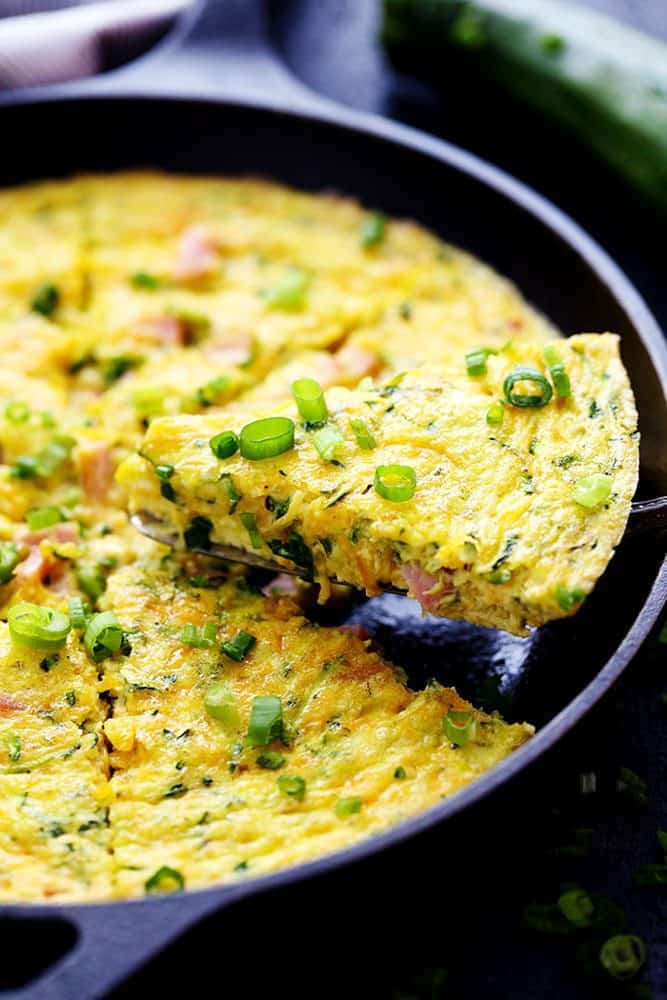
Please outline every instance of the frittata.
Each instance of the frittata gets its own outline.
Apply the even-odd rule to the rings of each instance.
[[[304,194],[264,181],[127,173],[36,184],[0,192],[0,341],[5,357],[0,389],[0,900],[105,900],[194,887],[251,876],[339,849],[440,801],[488,769],[529,738],[532,730],[477,711],[452,690],[434,683],[418,693],[363,635],[310,623],[291,596],[257,594],[241,569],[169,552],[131,527],[125,490],[114,474],[162,419],[212,417],[223,429],[242,408],[292,407],[292,382],[307,376],[325,388],[332,413],[362,383],[363,398],[378,398],[377,414],[392,401],[382,390],[407,367],[424,366],[423,372],[396,380],[395,404],[439,366],[455,367],[481,344],[498,351],[511,339],[518,356],[557,333],[494,271],[412,223],[393,220],[332,194]],[[149,467],[160,506],[181,487],[179,475]],[[599,382],[595,431],[610,427],[611,387]],[[630,477],[626,447],[619,444],[618,499],[618,525]],[[238,484],[242,511],[250,513],[251,478]],[[331,532],[346,508],[330,494]],[[271,511],[271,524],[297,512],[290,512]],[[333,465],[326,473],[341,481],[345,470]],[[630,413],[623,391],[618,420]]]
[[[578,336],[548,344],[543,353],[558,360],[560,376],[567,379],[568,394],[554,398],[540,344],[509,345],[484,360],[484,372],[429,367],[403,373],[377,385],[333,389],[319,399],[321,420],[299,420],[298,399],[263,407],[239,403],[219,414],[153,420],[138,453],[118,471],[135,512],[147,512],[158,531],[198,549],[216,542],[274,557],[283,566],[320,581],[324,592],[331,578],[375,594],[389,586],[410,592],[431,612],[523,634],[528,627],[575,612],[604,570],[625,528],[638,473],[637,419],[633,398],[618,352],[618,339],[610,334]],[[259,452],[250,430],[287,427],[294,439]],[[504,404],[496,398],[518,371],[530,397],[508,388]],[[538,391],[550,396],[542,406],[524,405]],[[159,474],[169,469],[168,491]]]

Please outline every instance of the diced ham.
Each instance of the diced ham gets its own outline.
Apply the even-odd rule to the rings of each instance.
[[[26,527],[21,527],[16,534],[16,541],[31,546],[37,546],[42,541],[46,539],[60,543],[75,542],[79,536],[79,527],[78,523],[74,521],[62,522],[36,531],[32,531]]]
[[[65,577],[67,562],[49,553],[44,553],[40,546],[32,546],[28,555],[17,567],[15,574],[18,581],[24,583],[37,583],[46,584],[56,592],[60,592],[65,581]]]
[[[295,597],[299,591],[299,583],[298,578],[289,574],[279,574],[262,588],[262,594],[267,597],[276,596],[286,596]]]
[[[334,355],[334,359],[338,373],[338,377],[347,380],[360,380],[365,377],[377,374],[381,366],[379,355],[351,344],[343,347]]]
[[[113,482],[114,466],[112,454],[109,445],[101,441],[82,442],[76,451],[75,460],[78,469],[80,481],[86,495],[89,499],[98,502],[103,502],[106,498]]]
[[[164,347],[177,347],[184,346],[187,342],[187,326],[183,320],[173,315],[161,315],[163,316],[146,317],[137,324],[136,334],[145,342]]]
[[[187,281],[196,280],[207,276],[216,269],[218,262],[218,252],[215,242],[202,226],[192,225],[183,232],[179,243],[175,274],[176,279],[180,281]]]
[[[207,342],[204,349],[205,357],[212,363],[223,367],[242,364],[246,362],[252,357],[253,349],[253,340],[249,334],[241,333],[224,333],[220,332],[213,335]]]
[[[402,567],[403,576],[410,594],[418,601],[425,612],[436,612],[443,596],[453,591],[453,587],[444,574],[435,575],[428,573],[415,564],[407,564]]]
[[[7,695],[0,694],[0,716],[5,716],[13,714],[17,712],[25,710],[26,706]]]

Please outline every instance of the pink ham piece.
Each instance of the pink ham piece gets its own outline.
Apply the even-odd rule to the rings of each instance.
[[[443,596],[452,592],[454,588],[443,574],[436,575],[428,573],[415,564],[407,564],[402,567],[403,576],[411,596],[419,602],[424,612],[431,613],[436,613]]]
[[[187,339],[187,328],[183,320],[171,315],[148,317],[140,321],[137,326],[137,335],[146,342],[167,348],[185,346]]]
[[[217,333],[207,343],[204,350],[207,359],[214,364],[222,367],[245,364],[253,357],[253,340],[250,335],[242,333],[231,333],[227,334]]]
[[[262,594],[267,597],[276,596],[284,596],[295,597],[298,595],[299,587],[298,579],[292,575],[286,574],[279,574],[262,588]]]
[[[7,695],[0,694],[0,717],[10,715],[25,710],[26,706]]]
[[[16,534],[16,541],[29,546],[35,546],[45,539],[59,543],[75,542],[79,537],[79,526],[77,522],[73,521],[69,522],[62,522],[36,531],[32,531],[27,528],[20,528]]]
[[[183,232],[179,243],[175,275],[176,279],[180,281],[190,281],[200,279],[209,275],[216,269],[218,262],[218,255],[217,248],[211,237],[202,226],[192,225]]]
[[[86,495],[91,500],[97,502],[103,502],[106,498],[113,482],[114,464],[109,444],[99,441],[81,443],[77,449],[75,457],[75,462],[78,468],[80,481]]]
[[[377,374],[381,366],[379,358],[376,354],[351,344],[340,349],[334,356],[338,377],[347,380],[360,380],[365,377]]]

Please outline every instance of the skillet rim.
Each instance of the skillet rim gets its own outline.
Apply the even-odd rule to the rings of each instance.
[[[133,82],[116,79],[112,90],[91,86],[90,81],[0,95],[0,108],[40,107],[56,104],[117,104],[162,101],[175,106],[193,104],[221,113],[227,107],[290,117],[376,138],[443,163],[495,191],[517,208],[530,214],[568,246],[597,277],[629,319],[648,354],[665,396],[667,392],[667,340],[641,295],[617,263],[583,228],[544,196],[497,166],[447,141],[378,115],[345,107],[318,95],[307,95],[303,103],[269,98],[255,99],[211,93],[185,94],[180,90],[161,87],[140,89]],[[384,851],[437,826],[490,795],[532,765],[578,724],[620,677],[652,629],[667,600],[667,555],[658,570],[646,599],[621,643],[593,679],[525,744],[479,778],[450,797],[381,832],[369,835],[357,844],[275,872],[247,878],[236,884],[223,883],[163,897],[159,903],[170,901],[186,906],[209,900],[212,905],[201,910],[200,916],[250,895],[262,893],[326,873]],[[11,902],[0,905],[1,913],[24,918],[68,916],[84,925],[86,915],[156,903],[155,896],[124,899],[55,903]],[[166,929],[164,943],[172,936]]]

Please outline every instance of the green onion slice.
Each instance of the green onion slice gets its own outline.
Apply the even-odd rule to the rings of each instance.
[[[107,583],[107,578],[101,563],[84,563],[79,565],[77,569],[77,582],[80,588],[94,604],[106,589]]]
[[[100,662],[118,651],[122,644],[123,635],[122,628],[113,612],[103,612],[92,616],[86,628],[84,635],[84,645],[90,657],[96,662]]]
[[[146,272],[137,272],[131,275],[130,280],[131,285],[136,289],[146,291],[154,291],[158,289],[162,283],[158,277]]]
[[[375,471],[374,484],[376,492],[384,499],[397,503],[407,501],[413,498],[416,490],[416,472],[411,466],[395,465],[378,466]]]
[[[88,623],[89,617],[82,599],[78,594],[69,598],[68,603],[68,611],[72,627],[79,629],[84,629]]]
[[[306,295],[310,282],[309,274],[298,268],[292,268],[284,278],[279,285],[263,294],[266,304],[269,308],[290,311],[297,311],[303,309],[306,303]]]
[[[484,375],[487,371],[487,362],[489,355],[498,353],[494,348],[478,348],[469,352],[465,355],[466,367],[468,375],[475,377]]]
[[[217,459],[225,459],[232,456],[238,451],[239,445],[239,439],[235,432],[231,431],[224,431],[211,438],[209,443],[211,450]]]
[[[31,303],[31,309],[46,317],[50,317],[55,311],[59,303],[60,295],[56,286],[52,284],[44,284],[38,288],[33,297]]]
[[[25,423],[29,420],[31,412],[30,407],[25,402],[17,401],[8,402],[4,411],[4,416],[10,423],[19,424]]]
[[[304,799],[306,791],[306,782],[302,777],[295,775],[282,775],[278,777],[277,782],[279,789],[282,793],[299,801]]]
[[[556,349],[552,345],[548,345],[543,352],[544,358],[548,366],[557,396],[561,398],[569,397],[571,394],[571,387],[570,380],[562,360]]]
[[[248,747],[265,747],[275,740],[281,737],[283,728],[282,704],[280,697],[270,696],[257,696],[253,700],[245,742]]]
[[[292,392],[295,399],[300,416],[306,423],[324,423],[328,417],[328,409],[322,388],[316,380],[304,377],[292,383]]]
[[[229,500],[229,508],[228,513],[233,514],[237,505],[241,498],[241,495],[236,488],[232,478],[230,475],[223,475],[220,480]]]
[[[325,461],[330,462],[334,459],[336,454],[345,442],[343,436],[337,425],[331,423],[312,431],[312,441],[321,458]]]
[[[285,757],[277,751],[270,750],[266,750],[256,758],[256,762],[262,769],[274,770],[278,769],[284,765],[285,761]]]
[[[491,405],[487,411],[486,418],[487,425],[493,427],[502,424],[504,417],[504,404],[502,401],[498,400]]]
[[[60,510],[55,507],[44,507],[40,508],[34,508],[26,513],[25,519],[28,526],[32,531],[39,531],[45,529],[63,521],[64,519]]]
[[[7,749],[9,760],[15,763],[20,760],[22,751],[22,742],[19,735],[13,731],[9,731],[6,736]]]
[[[599,959],[602,966],[613,978],[621,980],[630,978],[636,974],[644,964],[646,959],[646,949],[642,940],[636,935],[617,934],[603,943],[599,953]]]
[[[196,399],[199,404],[203,406],[210,406],[220,401],[220,399],[227,391],[232,383],[232,379],[228,376],[219,376],[197,389],[196,395]]]
[[[475,740],[476,734],[476,723],[472,713],[463,711],[450,710],[443,718],[443,729],[446,736],[449,741],[457,746],[464,746],[470,742]]]
[[[586,596],[585,592],[578,588],[568,588],[559,584],[556,588],[556,600],[561,609],[565,611],[570,611],[584,600]]]
[[[155,473],[160,480],[164,482],[169,480],[175,474],[175,468],[172,464],[158,464],[155,468]]]
[[[366,422],[360,419],[354,418],[350,418],[350,426],[355,436],[358,446],[363,450],[372,450],[376,448],[377,442]]]
[[[14,576],[14,570],[20,561],[20,554],[16,545],[10,542],[0,543],[0,584],[5,584]]]
[[[201,648],[208,648],[214,645],[217,638],[217,626],[215,622],[208,622],[202,627],[197,626],[192,623],[187,623],[183,628],[181,635],[181,642],[185,645]]]
[[[537,369],[528,366],[518,365],[506,377],[503,384],[503,389],[507,402],[516,407],[525,408],[540,408],[546,406],[552,398],[553,390],[547,378]],[[515,386],[519,386],[526,382],[532,387],[537,388],[537,393],[514,392]]]
[[[156,871],[145,883],[145,890],[146,894],[161,892],[166,892],[183,891],[185,887],[185,880],[181,872],[173,868],[167,866],[163,866]]]
[[[247,531],[253,548],[257,549],[263,547],[264,543],[262,536],[257,525],[256,516],[250,512],[244,512],[240,514],[241,522]]]
[[[295,425],[291,419],[284,417],[272,417],[257,420],[245,425],[242,429],[240,435],[240,451],[244,458],[254,461],[277,456],[291,449],[294,444]]]
[[[578,927],[585,927],[591,924],[594,911],[594,904],[589,894],[581,889],[574,889],[566,891],[559,896],[557,903],[559,909],[568,922]]]
[[[240,721],[237,699],[224,682],[218,681],[210,685],[205,693],[204,702],[207,714],[213,718],[231,728],[237,728]]]
[[[601,474],[595,474],[579,479],[576,484],[574,494],[574,501],[578,504],[586,508],[591,509],[595,508],[607,502],[611,495],[613,482],[610,476]]]
[[[29,602],[19,602],[8,610],[7,617],[11,638],[18,644],[31,648],[49,650],[58,650],[64,645],[71,627],[69,616],[55,610]]]
[[[241,630],[230,640],[224,641],[221,646],[222,651],[228,656],[237,662],[241,662],[246,656],[256,642],[256,636]]]
[[[335,809],[336,814],[338,817],[342,817],[359,813],[362,808],[362,802],[361,798],[355,796],[338,799]]]
[[[376,211],[370,214],[363,222],[360,231],[360,242],[363,249],[369,249],[379,244],[384,238],[387,222],[387,217],[384,212]]]

